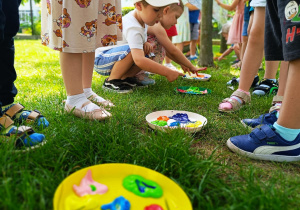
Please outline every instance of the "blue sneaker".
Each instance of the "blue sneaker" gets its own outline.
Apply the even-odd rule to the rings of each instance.
[[[275,130],[267,125],[263,125],[262,127],[254,129],[250,134],[232,137],[227,140],[227,145],[230,150],[241,155],[254,159],[263,160],[283,162],[284,161],[290,162],[291,161],[300,161],[300,135],[293,141],[287,141],[280,136]]]
[[[188,59],[191,61],[198,59],[198,56],[194,55],[196,56],[190,56]]]
[[[273,112],[261,115],[257,118],[253,119],[245,119],[241,120],[241,122],[245,127],[249,127],[254,128],[258,126],[258,125],[262,125],[264,124],[268,125],[272,125],[277,121],[277,117],[276,115],[277,111],[273,111]]]

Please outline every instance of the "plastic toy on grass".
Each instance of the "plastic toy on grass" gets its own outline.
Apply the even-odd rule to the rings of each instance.
[[[174,129],[183,129],[187,132],[192,133],[200,131],[207,123],[207,119],[203,116],[199,114],[191,112],[174,110],[162,110],[164,111],[159,111],[151,113],[146,116],[146,120],[148,124],[151,128],[155,130],[168,131]],[[170,118],[167,120],[158,120],[163,118],[165,119]]]
[[[61,183],[56,190],[53,201],[54,210],[94,209],[103,210],[156,210],[179,209],[192,210],[191,202],[183,190],[173,181],[167,177],[153,170],[140,166],[128,164],[113,163],[111,164],[103,164],[87,167],[76,172],[65,178]],[[83,189],[87,194],[78,195],[73,186],[78,186]],[[106,186],[107,188],[103,190],[102,185]]]
[[[177,93],[189,94],[196,95],[203,95],[210,94],[212,90],[200,87],[186,86],[181,86],[174,89]]]

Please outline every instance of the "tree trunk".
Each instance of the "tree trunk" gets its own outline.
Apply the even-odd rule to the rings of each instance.
[[[213,0],[206,0],[202,1],[202,5],[201,26],[201,39],[200,37],[201,48],[198,63],[199,66],[214,66],[213,58],[212,29],[212,16]]]
[[[35,33],[34,28],[33,15],[32,4],[32,0],[29,0],[30,6],[30,15],[31,23],[32,35],[36,34]]]

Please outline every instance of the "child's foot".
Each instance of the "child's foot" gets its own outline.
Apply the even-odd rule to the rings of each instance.
[[[91,88],[85,88],[84,91],[85,95],[87,99],[93,102],[99,106],[110,107],[114,107],[114,104],[110,101],[103,98],[99,96],[94,92],[93,92]]]
[[[128,93],[134,92],[133,91],[133,87],[130,86],[123,83],[121,79],[113,79],[108,81],[108,79],[105,79],[104,83],[102,87],[105,91],[106,90],[114,92],[123,94]]]
[[[269,111],[269,113],[273,112],[274,111],[279,111],[281,107],[283,99],[283,96],[280,96],[276,95],[275,97],[274,95],[272,102],[272,106]]]
[[[149,85],[153,85],[155,84],[155,80],[148,77],[147,74],[143,73],[144,74],[138,74],[136,77],[139,82],[146,86]]]
[[[111,117],[111,114],[104,109],[93,103],[87,99],[84,93],[75,95],[69,96],[67,96],[67,99],[65,105],[65,110],[68,112],[72,113],[76,116],[81,118],[85,118],[93,120],[103,120],[109,117]]]
[[[198,58],[198,56],[196,55],[191,55],[191,57],[190,55],[188,59],[191,61],[199,59]]]
[[[135,77],[128,77],[126,78],[122,80],[121,80],[123,84],[130,86],[133,88],[137,88],[146,87],[148,86],[143,84],[144,83],[139,82],[139,80]]]
[[[10,117],[3,115],[0,119],[0,135],[5,137],[3,138],[7,140],[8,141],[14,141],[14,145],[17,150],[22,150],[22,147],[30,148],[33,149],[42,145],[47,141],[45,141],[45,137],[43,134],[35,133],[31,127],[25,126],[20,126],[18,127],[13,124],[14,122]]]
[[[257,85],[259,86],[255,87],[252,93],[254,95],[259,95],[259,96],[271,94],[276,94],[278,89],[278,83],[276,79],[272,80],[273,79],[264,79]]]
[[[221,104],[219,104],[219,111],[224,112],[233,112],[239,110],[242,106],[251,101],[250,93],[242,90],[240,89],[239,89],[234,92],[233,93],[230,98],[227,98],[223,100]]]
[[[245,119],[241,120],[241,123],[246,127],[254,128],[260,125],[273,125],[277,120],[277,111],[273,111],[273,112],[261,115],[257,118],[251,119]]]
[[[239,83],[240,78],[233,77],[230,81],[227,82],[227,85],[238,85]]]
[[[268,125],[263,125],[262,127],[254,129],[250,134],[232,137],[227,140],[227,145],[230,150],[243,156],[248,157],[253,159],[284,162],[283,161],[291,162],[290,161],[300,161],[300,135],[297,136],[295,140],[289,141],[280,136],[273,127],[271,127]]]
[[[46,118],[42,115],[40,113],[38,110],[31,111],[29,110],[24,110],[24,106],[18,103],[16,104],[12,104],[5,106],[2,107],[2,110],[3,114],[8,116],[16,122],[16,123],[21,124],[25,122],[30,123],[32,122],[33,123],[38,127],[43,129],[49,126],[49,123]]]
[[[177,68],[171,63],[167,63],[163,65],[173,70],[177,70]]]

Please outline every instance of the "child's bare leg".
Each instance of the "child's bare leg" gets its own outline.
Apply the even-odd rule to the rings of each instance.
[[[83,53],[82,56],[82,80],[83,88],[91,88],[93,72],[95,56],[95,55],[94,51],[93,53]]]
[[[269,111],[269,112],[273,112],[275,110],[280,110],[284,94],[285,91],[288,74],[289,62],[283,61],[281,61],[279,76],[280,81],[279,82],[279,86],[278,90],[277,95],[273,97],[272,105]]]
[[[89,105],[84,106],[85,103],[89,102],[89,101],[84,93],[82,81],[83,76],[82,65],[83,64],[82,59],[82,53],[65,53],[61,52],[60,55],[60,62],[62,74],[67,93],[67,99],[66,104],[72,107],[75,107],[85,112],[91,112],[96,109],[99,109],[99,106],[98,106],[93,103],[87,104]]]
[[[240,53],[240,58],[242,62],[244,55],[247,45],[248,40],[248,36],[242,36],[242,45]]]
[[[138,66],[134,65],[129,69],[130,70],[126,72],[121,79],[126,79],[128,77],[134,77],[135,75],[141,71],[141,70]]]
[[[130,70],[134,63],[131,53],[131,51],[125,58],[115,63],[113,67],[110,75],[108,79],[108,81],[115,79],[120,79],[124,78],[124,75]]]
[[[61,52],[60,55],[60,62],[62,74],[67,94],[69,96],[83,93],[82,76],[82,54],[80,53],[67,53]]]
[[[82,56],[82,78],[83,90],[87,98],[95,103],[100,106],[107,106],[111,107],[115,105],[114,104],[101,97],[94,92],[91,87],[92,83],[93,70],[94,66],[95,54],[94,52],[90,53],[83,53]]]
[[[264,30],[265,24],[264,20],[265,14],[265,8],[261,7],[256,7],[254,12],[253,23],[249,36],[247,48],[244,55],[243,64],[241,71],[239,86],[239,89],[241,89],[248,92],[252,84],[253,80],[256,75],[263,58],[264,42]]]
[[[197,40],[191,40],[190,45],[190,55],[193,56],[196,54],[196,48]]]
[[[241,60],[240,53],[240,48],[241,50],[240,45],[241,44],[235,44],[233,47],[235,53],[238,59]]]
[[[276,79],[277,70],[278,70],[279,61],[265,61],[265,66],[266,68],[264,76],[265,79]]]
[[[175,45],[182,53],[184,45],[183,43],[176,43]]]
[[[244,95],[244,99],[241,98],[237,96],[230,97],[239,104],[243,104],[245,99],[250,96],[249,90],[257,73],[263,58],[264,42],[264,32],[265,24],[264,20],[265,14],[265,8],[261,7],[256,7],[254,12],[253,23],[251,23],[251,30],[249,36],[248,43],[243,60],[243,64],[241,69],[241,73],[239,83],[239,87],[238,91]],[[233,104],[228,102],[220,103],[219,107],[219,111],[229,111],[234,109]]]
[[[294,129],[300,129],[300,98],[298,94],[298,92],[300,88],[299,77],[300,79],[300,59],[297,60],[291,61],[290,61],[288,74],[285,92],[284,93],[284,98],[280,111],[279,120],[278,118],[277,124],[278,124],[284,127]]]
[[[165,57],[165,64],[170,64],[172,60],[168,57],[166,55]],[[171,40],[169,41],[172,41],[172,37],[167,37]]]

